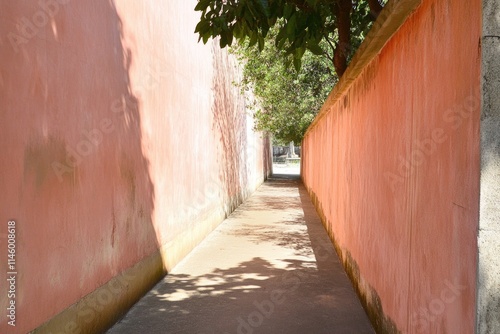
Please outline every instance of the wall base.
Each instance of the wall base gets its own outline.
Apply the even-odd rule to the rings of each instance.
[[[64,334],[83,333],[100,333],[106,331],[115,323],[148,291],[193,249],[227,217],[222,210],[215,210],[206,216],[192,229],[179,235],[173,240],[165,244],[156,252],[112,279],[54,317],[41,326],[30,333]]]
[[[315,193],[311,190],[307,189],[312,201],[321,220],[340,259],[347,274],[350,279],[357,294],[361,301],[363,307],[377,333],[397,334],[401,333],[391,318],[386,315],[382,307],[381,300],[375,289],[363,279],[360,273],[358,265],[348,250],[342,249],[335,238],[334,234],[329,227],[331,225],[327,220],[322,208],[321,203]]]

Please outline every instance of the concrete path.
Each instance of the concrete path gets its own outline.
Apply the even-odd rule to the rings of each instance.
[[[279,164],[273,163],[273,170],[274,174],[283,175],[294,175],[299,176],[300,174],[300,164]]]
[[[375,333],[345,273],[306,191],[297,176],[276,175],[262,186],[144,297],[108,333],[118,334],[129,333],[237,333],[241,334],[260,333],[278,334],[363,333]]]

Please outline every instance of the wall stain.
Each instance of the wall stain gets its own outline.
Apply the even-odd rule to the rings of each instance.
[[[134,209],[136,205],[136,179],[133,162],[124,154],[122,154],[122,158],[120,164],[120,174],[125,183],[128,193],[128,199],[131,209]]]
[[[40,137],[31,139],[24,151],[24,182],[29,183],[33,179],[37,190],[41,188],[43,184],[47,182],[58,181],[57,174],[53,167],[53,163],[59,163],[65,168],[63,173],[60,174],[63,181],[69,180],[72,185],[75,181],[75,173],[77,167],[67,163],[70,159],[70,155],[67,153],[65,142],[61,139],[53,136],[49,136],[45,138]]]

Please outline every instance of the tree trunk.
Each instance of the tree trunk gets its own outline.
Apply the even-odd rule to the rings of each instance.
[[[292,140],[289,144],[289,157],[291,158],[295,158],[298,156],[295,154],[295,150],[294,143]]]
[[[351,23],[350,16],[352,8],[352,0],[337,0],[338,11],[337,18],[337,25],[339,38],[339,42],[336,48],[334,55],[334,66],[337,73],[340,78],[347,68],[347,57],[349,53],[350,49],[350,31]]]
[[[383,8],[383,7],[379,2],[379,0],[368,0],[369,8],[370,6],[370,11],[371,15],[375,18],[377,18]]]

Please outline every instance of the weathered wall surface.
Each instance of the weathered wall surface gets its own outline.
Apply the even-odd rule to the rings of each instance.
[[[238,80],[238,72],[232,60],[216,46],[199,44],[193,32],[199,15],[193,11],[196,1],[120,1],[26,0],[0,3],[0,145],[2,152],[0,163],[0,240],[1,244],[0,333],[25,333],[52,319],[39,332],[75,333],[101,330],[136,297],[176,263],[263,181],[269,167],[269,144],[252,130],[252,118],[246,113],[244,100],[232,83]],[[7,227],[9,219],[15,221],[16,253],[15,298],[7,298]],[[16,327],[9,327],[6,309],[12,299],[16,303]]]
[[[479,154],[481,38],[481,1],[424,0],[391,2],[394,13],[384,13],[348,72],[331,94],[318,117],[309,129],[303,143],[303,178],[324,220],[326,226],[378,329],[383,332],[428,333],[472,333],[475,329],[475,311],[480,158]],[[418,6],[392,37],[387,32],[404,6]],[[378,51],[369,45],[385,45]]]
[[[482,72],[482,94],[483,100],[481,115],[481,176],[479,237],[478,241],[479,249],[477,319],[477,333],[500,333],[500,99],[499,95],[500,89],[500,8],[499,1],[483,0],[483,30],[482,49],[483,53]]]

